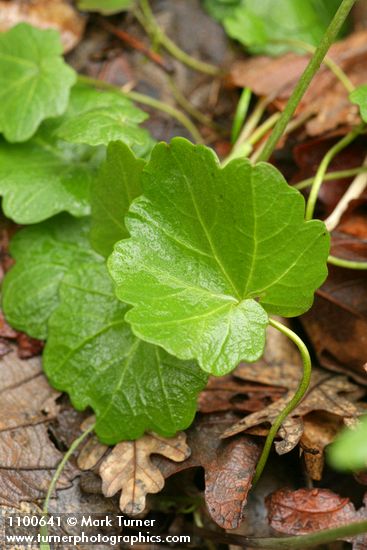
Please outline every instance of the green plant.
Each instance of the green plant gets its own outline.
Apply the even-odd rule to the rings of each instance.
[[[221,165],[212,150],[177,137],[171,143],[154,145],[154,139],[139,125],[147,117],[131,100],[169,111],[201,139],[185,116],[141,94],[123,92],[112,85],[77,75],[64,64],[55,45],[57,62],[66,75],[57,108],[24,111],[22,125],[9,122],[14,113],[14,103],[5,103],[2,117],[7,121],[0,146],[0,187],[5,215],[21,224],[38,224],[22,229],[14,238],[10,249],[17,263],[6,276],[3,287],[3,307],[9,323],[35,337],[47,339],[44,355],[44,369],[53,386],[68,393],[75,407],[82,410],[90,405],[96,414],[95,433],[107,444],[138,437],[150,429],[168,437],[190,425],[194,416],[196,396],[205,385],[209,373],[220,377],[234,369],[240,360],[253,361],[261,356],[265,343],[265,328],[270,324],[285,334],[299,347],[305,369],[296,394],[276,420],[269,433],[254,478],[259,479],[279,427],[307,391],[312,364],[306,346],[296,334],[269,315],[297,316],[311,307],[314,291],[324,282],[329,251],[329,235],[322,221],[312,219],[313,208],[309,207],[308,221],[304,217],[305,203],[300,193],[289,186],[278,170],[266,163],[355,1],[344,0],[294,92],[283,114],[276,118],[274,130],[255,166],[247,159],[235,158]],[[16,35],[35,47],[51,34],[22,25],[3,35],[0,49],[11,49]],[[250,97],[246,91],[233,138],[239,135]],[[142,13],[165,45],[169,44],[155,28],[147,2],[142,1]],[[33,99],[37,105],[44,100],[44,88],[35,84]],[[260,103],[253,130],[262,136],[263,128],[255,128],[266,106]],[[21,49],[18,62],[22,67],[29,67],[27,55]],[[5,90],[13,85],[13,74],[4,77]],[[17,102],[22,103],[25,91],[21,86]],[[59,75],[48,75],[59,86]],[[201,67],[206,72],[218,74],[209,67]],[[32,71],[40,60],[32,59]],[[256,142],[252,132],[248,143]]]
[[[321,39],[327,27],[330,20],[341,4],[341,0],[330,0],[326,2],[319,0],[279,0],[275,3],[271,0],[258,0],[254,2],[250,0],[204,0],[204,5],[210,14],[222,23],[228,35],[232,38],[237,40],[253,53],[264,53],[270,55],[278,55],[290,50],[300,50],[297,46],[287,41],[293,38],[304,41],[309,44],[317,45]]]

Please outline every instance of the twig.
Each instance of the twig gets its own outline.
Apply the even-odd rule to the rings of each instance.
[[[101,25],[108,31],[130,46],[132,48],[142,53],[166,72],[171,75],[174,71],[172,64],[168,63],[161,55],[147,47],[146,45],[137,38],[122,30],[116,27],[104,19],[101,18],[100,21]]]

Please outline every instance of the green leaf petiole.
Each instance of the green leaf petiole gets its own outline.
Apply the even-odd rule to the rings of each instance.
[[[298,348],[303,362],[303,373],[298,388],[290,402],[286,406],[278,416],[271,427],[265,442],[255,473],[253,480],[253,485],[257,483],[264,469],[274,440],[280,427],[286,418],[298,405],[306,393],[310,383],[312,368],[310,355],[306,345],[299,336],[290,329],[281,323],[271,318],[269,320],[269,324],[289,338]]]

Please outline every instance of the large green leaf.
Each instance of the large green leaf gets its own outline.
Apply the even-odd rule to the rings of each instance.
[[[97,155],[94,150],[89,147],[72,145],[55,139],[48,130],[42,128],[28,143],[12,145],[0,138],[0,193],[3,197],[3,210],[6,216],[21,224],[31,224],[44,220],[62,211],[66,211],[75,216],[83,216],[90,213],[90,204],[89,200],[90,184],[96,172]]]
[[[254,167],[246,160],[236,159],[221,169],[217,158],[211,150],[203,146],[194,146],[182,138],[175,138],[169,146],[162,144],[157,145],[143,174],[144,195],[132,204],[125,224],[133,238],[119,242],[109,260],[110,272],[117,285],[117,294],[120,299],[135,306],[126,316],[136,335],[152,343],[158,344],[181,359],[196,358],[205,371],[221,375],[233,369],[240,360],[254,361],[262,354],[269,313],[291,316],[299,315],[311,306],[314,292],[327,276],[326,263],[329,247],[329,235],[321,221],[304,222],[304,200],[300,193],[288,185],[280,173],[271,165],[260,163]]]
[[[367,85],[362,85],[355,89],[350,95],[350,99],[353,103],[357,104],[360,110],[361,116],[364,122],[366,122],[367,120]]]
[[[100,12],[107,15],[130,9],[134,4],[136,0],[78,0],[78,8],[82,10],[89,11],[95,11]]]
[[[298,49],[294,45],[276,42],[291,39],[297,39],[316,46],[322,38],[329,23],[340,5],[341,0],[293,0],[238,0],[205,0],[205,6],[211,14],[222,21],[229,36],[237,40],[255,53],[266,53],[270,55],[277,55],[289,50]]]
[[[0,35],[0,99],[1,103],[0,118],[0,130],[9,142],[21,142],[30,138],[44,119],[62,114],[67,107],[70,89],[76,79],[75,71],[65,64],[62,58],[62,48],[58,33],[53,30],[40,30],[23,23]]]
[[[104,443],[113,444],[123,439],[136,439],[146,431],[154,431],[165,436],[172,436],[176,432],[189,426],[195,414],[197,393],[205,386],[207,377],[195,363],[180,361],[158,348],[137,339],[124,319],[127,307],[116,299],[111,281],[105,266],[97,263],[91,263],[80,266],[64,278],[60,290],[60,305],[51,318],[49,336],[44,355],[44,368],[52,385],[58,389],[68,392],[75,407],[82,410],[91,405],[97,416],[96,433]]]
[[[125,144],[117,142],[109,145],[107,151],[107,158],[92,186],[91,193],[92,214],[91,237],[91,242],[96,251],[106,257],[112,252],[113,246],[117,241],[129,235],[125,226],[124,218],[133,199],[141,194],[141,174],[145,164],[145,160],[137,159]]]
[[[364,416],[358,425],[352,428],[343,430],[343,431],[328,449],[328,462],[337,469],[342,470],[365,470],[367,465],[367,416]]]
[[[107,145],[112,141],[120,140],[130,146],[139,154],[144,154],[152,148],[153,141],[148,131],[138,125],[148,118],[147,114],[138,108],[128,99],[117,93],[97,90],[91,87],[79,85],[73,88],[68,109],[60,121],[60,126],[55,130],[56,136],[73,143],[84,143],[92,146]]]
[[[6,318],[11,325],[37,338],[44,339],[47,334],[47,322],[50,315],[58,303],[58,289],[63,276],[77,262],[99,258],[90,248],[88,244],[89,220],[77,220],[65,214],[59,216],[41,224],[25,228],[16,234],[11,241],[10,252],[17,262],[5,276],[2,289],[2,305]]]

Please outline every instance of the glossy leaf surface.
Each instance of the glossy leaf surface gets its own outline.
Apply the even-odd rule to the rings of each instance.
[[[14,327],[25,332],[35,338],[44,339],[47,335],[47,322],[49,317],[58,304],[58,290],[61,281],[66,272],[81,261],[99,258],[89,247],[88,240],[89,224],[88,220],[76,220],[67,215],[61,215],[41,224],[25,228],[15,235],[11,241],[10,252],[16,262],[4,278],[2,290],[2,307],[7,320]]]
[[[329,0],[325,2],[321,0],[276,0],[259,0],[255,2],[251,0],[205,0],[205,6],[212,15],[222,21],[228,35],[240,42],[254,53],[264,53],[270,55],[278,55],[287,51],[297,49],[294,44],[286,43],[287,39],[296,39],[317,46],[332,18],[340,5],[341,0]]]
[[[143,195],[134,202],[126,219],[126,225],[132,238],[118,243],[109,261],[109,269],[116,284],[118,298],[135,306],[126,316],[136,334],[147,341],[160,345],[182,359],[196,358],[203,369],[216,375],[222,375],[231,370],[241,361],[254,361],[263,353],[268,313],[290,316],[300,315],[311,306],[314,292],[327,276],[326,261],[329,249],[329,237],[323,223],[319,221],[304,222],[304,200],[300,193],[288,186],[281,174],[273,166],[263,163],[253,166],[246,160],[234,160],[222,169],[213,152],[204,146],[194,146],[182,138],[176,138],[170,145],[158,144],[153,151],[151,160],[143,172]]]
[[[67,107],[70,89],[76,79],[75,71],[62,60],[62,47],[58,33],[53,30],[41,30],[23,23],[0,35],[0,98],[1,102],[0,119],[0,130],[9,142],[20,142],[25,141],[33,135],[42,121],[46,118],[61,115]]]
[[[91,237],[91,242],[96,251],[106,257],[112,252],[113,246],[117,241],[128,236],[128,232],[125,226],[124,218],[133,199],[142,194],[141,179],[141,174],[145,164],[145,160],[137,159],[125,144],[117,142],[110,144],[107,150],[107,158],[101,168],[98,176],[92,184],[91,195],[92,214]]]
[[[2,206],[5,215],[20,224],[28,224],[40,222],[62,211],[66,211],[75,216],[84,216],[90,213],[90,206],[89,195],[91,182],[96,172],[96,165],[99,157],[90,147],[73,145],[63,142],[54,138],[48,129],[42,128],[30,141],[24,144],[9,144],[0,138],[0,194],[3,198]]]
[[[151,148],[153,141],[148,131],[138,125],[147,119],[148,115],[137,107],[128,99],[117,93],[106,91],[99,91],[91,87],[79,85],[73,88],[68,109],[60,121],[60,125],[55,131],[56,135],[66,141],[94,146],[107,145],[112,141],[120,140],[134,149],[137,153],[144,154]]]
[[[96,432],[103,443],[113,444],[122,440],[139,438],[145,431],[153,431],[165,436],[171,436],[190,425],[195,414],[197,393],[205,386],[207,377],[194,362],[183,362],[169,355],[160,348],[145,343],[134,336],[124,318],[127,307],[115,298],[111,280],[104,264],[90,263],[81,266],[65,277],[60,288],[60,305],[51,318],[49,336],[44,355],[44,367],[52,385],[58,389],[68,392],[75,407],[82,410],[89,406],[95,411],[97,419]]]

